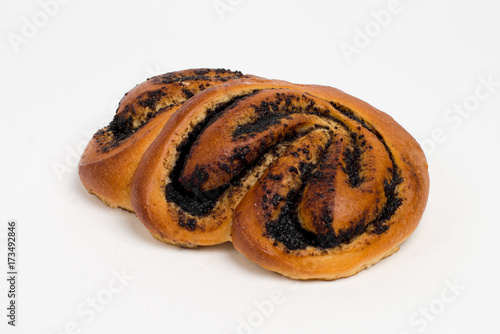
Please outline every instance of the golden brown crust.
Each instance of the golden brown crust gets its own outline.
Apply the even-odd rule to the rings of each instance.
[[[98,131],[94,136],[83,153],[79,165],[80,179],[89,192],[95,194],[108,205],[112,207],[119,207],[129,211],[133,211],[130,199],[130,186],[132,177],[142,156],[151,143],[157,136],[172,114],[187,100],[197,93],[210,87],[224,83],[238,78],[249,77],[237,72],[219,69],[192,69],[169,73],[151,78],[129,91],[122,99],[114,119],[108,126]]]
[[[295,279],[333,279],[350,276],[388,256],[398,250],[400,245],[416,228],[425,208],[428,195],[429,183],[426,159],[418,143],[398,124],[389,116],[374,108],[366,103],[330,87],[309,86],[303,88],[308,92],[323,99],[337,102],[355,112],[358,117],[373,125],[390,149],[404,181],[397,188],[397,192],[403,203],[385,224],[390,227],[381,234],[366,232],[353,238],[350,242],[331,249],[319,251],[310,247],[304,250],[290,251],[281,245],[275,246],[272,239],[264,235],[262,216],[255,209],[255,204],[258,200],[258,187],[252,188],[238,206],[232,228],[232,239],[234,246],[251,260],[265,268]],[[355,198],[356,202],[363,198]]]
[[[391,117],[362,101],[331,87],[294,84],[282,81],[248,76],[215,85],[195,94],[168,116],[158,115],[118,145],[92,157],[92,152],[99,149],[99,138],[89,145],[90,155],[85,152],[80,169],[81,178],[90,184],[87,188],[112,204],[133,210],[154,237],[164,242],[185,247],[211,245],[229,241],[248,258],[265,268],[295,279],[334,279],[352,275],[397,251],[400,245],[415,229],[423,213],[428,196],[429,180],[425,157],[418,143]]]
[[[220,243],[230,239],[229,231],[232,224],[232,240],[235,247],[253,261],[266,268],[293,278],[304,279],[313,278],[332,279],[351,275],[393,253],[416,227],[424,209],[428,190],[428,173],[424,155],[415,140],[390,117],[367,104],[344,93],[330,87],[296,85],[276,80],[252,79],[243,81],[235,81],[203,92],[184,105],[179,113],[175,114],[149,149],[141,163],[134,178],[132,195],[134,208],[138,216],[156,238],[166,242],[190,247]],[[335,217],[344,217],[333,228],[334,234],[347,231],[355,218],[359,219],[359,210],[363,209],[367,221],[361,233],[354,233],[349,239],[331,247],[317,244],[293,250],[270,235],[266,229],[267,222],[278,219],[280,206],[270,214],[261,199],[270,191],[273,198],[283,199],[298,180],[278,180],[274,186],[264,180],[271,173],[282,175],[293,163],[294,155],[286,156],[293,144],[285,144],[278,158],[267,157],[267,162],[247,172],[241,182],[224,191],[212,210],[204,215],[190,214],[165,197],[166,185],[172,183],[172,171],[181,153],[177,150],[197,125],[205,119],[211,108],[231,100],[236,96],[246,96],[225,109],[198,134],[183,164],[182,174],[177,175],[179,182],[197,189],[200,193],[218,188],[233,179],[240,171],[233,154],[245,146],[230,136],[247,124],[246,132],[259,122],[255,115],[260,103],[264,100],[266,108],[277,113],[283,112],[286,99],[297,98],[297,108],[306,108],[305,104],[314,102],[318,110],[304,113],[289,111],[288,128],[279,128],[279,122],[269,125],[263,132],[255,131],[245,143],[248,149],[244,160],[252,160],[259,145],[270,146],[280,144],[290,130],[311,133],[294,142],[307,140],[308,154],[318,155],[307,163],[318,164],[321,149],[313,154],[313,145],[326,145],[325,131],[311,130],[316,126],[332,129],[332,118],[345,125],[344,136],[347,142],[350,132],[368,141],[362,144],[371,150],[364,150],[366,166],[364,180],[361,185],[351,186],[344,172],[335,174],[340,181],[335,184],[339,204],[331,209]],[[378,226],[373,222],[385,211],[391,211],[391,204],[394,212]],[[314,217],[321,205],[312,200],[303,207],[314,207],[308,217]],[[402,183],[394,179],[392,195],[383,194],[391,178],[402,178]],[[282,105],[268,107],[274,95],[281,95]],[[310,219],[302,222],[302,227],[322,230]],[[299,165],[307,160],[304,155],[296,161]],[[342,155],[349,143],[336,151]],[[391,175],[392,168],[398,168],[398,174]],[[229,175],[225,174],[221,164],[226,166]],[[339,112],[334,106],[345,109],[344,113]],[[342,191],[350,195],[343,199]],[[262,187],[263,182],[267,184],[267,191]],[[271,140],[268,131],[274,131]],[[338,170],[346,167],[339,163]]]
[[[186,138],[197,122],[201,123],[209,110],[216,108],[218,104],[227,103],[239,93],[245,92],[250,93],[254,87],[247,84],[252,81],[247,80],[233,81],[243,90],[233,90],[232,94],[230,89],[235,87],[230,83],[212,88],[197,95],[187,102],[171,119],[157,138],[146,152],[134,176],[132,184],[132,205],[137,216],[157,239],[172,244],[188,247],[219,244],[230,240],[230,230],[234,209],[244,193],[245,183],[230,193],[226,192],[218,202],[217,206],[207,214],[202,215],[190,214],[171,201],[167,201],[165,197],[165,185],[169,181],[169,174],[173,169],[179,154],[177,149]],[[204,194],[198,194],[199,198],[203,199]]]

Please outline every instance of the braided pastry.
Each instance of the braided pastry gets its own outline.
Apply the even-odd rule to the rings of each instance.
[[[148,149],[141,148],[131,169],[123,174],[131,185],[130,192],[124,195],[139,218],[155,238],[167,243],[188,247],[216,244],[231,240],[236,248],[248,258],[265,268],[295,279],[334,279],[352,275],[397,251],[399,246],[415,229],[423,213],[427,201],[429,182],[425,157],[418,143],[389,116],[367,104],[334,88],[314,85],[300,85],[239,74],[237,78],[201,91],[185,101],[154,134],[155,140],[148,139]]]

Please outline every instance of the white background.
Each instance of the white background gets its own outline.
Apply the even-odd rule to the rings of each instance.
[[[0,5],[1,183],[0,191],[1,255],[0,306],[1,332],[16,333],[352,333],[500,333],[499,283],[500,227],[498,216],[498,134],[500,98],[500,2],[492,0],[458,1],[402,0],[382,27],[372,15],[388,8],[389,1],[293,1],[277,0],[119,1],[75,0],[62,4],[47,0],[2,0]],[[364,100],[393,116],[426,148],[431,176],[431,192],[426,212],[417,230],[395,255],[350,278],[330,282],[314,281],[297,283],[260,268],[235,251],[230,244],[194,250],[178,249],[155,240],[132,214],[109,208],[85,191],[78,178],[76,163],[91,134],[112,118],[118,102],[125,92],[152,75],[197,67],[223,67],[269,78],[334,86]],[[8,219],[18,220],[18,317],[15,329],[7,325],[6,232]],[[346,58],[340,47],[350,44],[357,52]],[[95,297],[102,302],[94,312],[89,304]],[[359,35],[368,28],[368,41]],[[116,281],[117,272],[127,277]]]

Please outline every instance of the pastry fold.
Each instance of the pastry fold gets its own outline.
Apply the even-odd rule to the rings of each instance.
[[[130,197],[130,188],[133,175],[145,151],[157,136],[173,113],[177,111],[184,103],[196,94],[206,89],[229,81],[246,77],[242,73],[220,69],[190,69],[157,76],[151,78],[132,89],[121,100],[115,116],[108,126],[100,130],[95,134],[86,148],[79,163],[79,173],[81,181],[89,192],[94,194],[111,207],[117,207],[133,212]]]
[[[155,238],[167,243],[187,247],[217,244],[232,240],[235,248],[252,261],[267,269],[295,279],[333,279],[350,276],[398,250],[399,245],[416,229],[424,210],[429,192],[429,179],[426,160],[422,150],[413,137],[389,116],[366,103],[334,88],[314,85],[301,85],[225,71],[223,79],[217,77],[215,70],[202,70],[212,74],[206,78],[180,81],[186,88],[171,80],[160,83],[162,76],[138,86],[128,100],[121,103],[116,118],[124,118],[128,104],[137,111],[131,115],[141,120],[149,105],[144,102],[145,92],[151,94],[156,113],[124,139],[113,124],[97,133],[82,157],[80,174],[86,187],[109,204],[132,210]],[[174,76],[192,76],[190,70]],[[153,93],[159,90],[166,95]]]

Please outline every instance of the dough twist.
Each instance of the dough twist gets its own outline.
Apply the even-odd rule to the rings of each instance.
[[[131,192],[123,196],[131,200],[131,207],[155,238],[168,243],[188,247],[216,244],[231,240],[237,250],[263,267],[295,279],[333,279],[352,275],[398,250],[399,245],[414,231],[423,213],[428,195],[429,181],[425,156],[417,142],[389,116],[362,101],[331,87],[293,84],[287,82],[225,72],[230,80],[196,92],[181,103],[155,131],[144,154],[138,155],[126,176]],[[112,140],[100,146],[115,148]],[[106,131],[113,131],[111,124]]]

